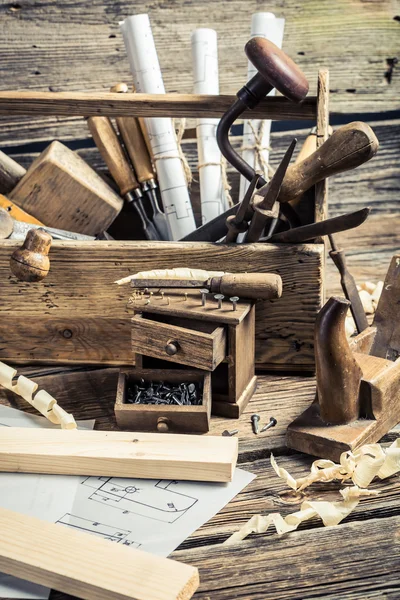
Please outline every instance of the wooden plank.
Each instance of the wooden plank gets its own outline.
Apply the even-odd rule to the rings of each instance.
[[[0,566],[1,572],[68,593],[87,600],[183,600],[191,598],[199,583],[198,569],[165,558],[157,557],[134,548],[130,548],[90,535],[1,508],[0,513],[0,526],[3,533],[0,540]]]
[[[229,272],[278,272],[283,281],[283,296],[277,300],[256,302],[256,362],[264,367],[285,368],[308,370],[313,369],[313,326],[315,317],[321,305],[321,267],[323,259],[323,246],[310,244],[287,246],[266,244],[222,245],[201,243],[130,242],[102,241],[79,243],[54,241],[50,254],[51,272],[42,282],[32,285],[16,281],[9,273],[9,257],[19,244],[8,240],[0,243],[0,351],[0,359],[14,363],[41,362],[49,364],[53,362],[97,364],[131,365],[133,361],[130,338],[130,319],[132,315],[127,306],[131,288],[112,284],[115,280],[141,270],[159,268],[161,255],[164,268],[183,267],[213,269],[217,260],[219,269]]]
[[[231,481],[236,463],[238,451],[237,439],[212,436],[204,437],[174,434],[160,437],[161,434],[50,429],[35,429],[4,427],[0,429],[0,472],[16,472],[99,476],[132,477],[151,479],[170,479],[225,482]]]
[[[189,117],[193,118],[210,117],[216,118],[222,116],[235,101],[237,97],[226,95],[162,94],[122,94],[69,92],[0,91],[0,115],[10,116],[31,114],[57,116],[97,116],[120,117],[130,116],[141,117]],[[263,100],[253,110],[244,112],[242,117],[261,118],[273,118],[283,120],[297,119],[314,120],[316,115],[316,97],[307,97],[300,105],[281,97],[270,97]]]
[[[364,592],[364,598],[368,598],[371,590],[399,589],[398,564],[400,557],[400,547],[398,543],[399,516],[342,524],[336,527],[319,528],[310,529],[294,532],[281,537],[272,532],[266,535],[254,537],[232,547],[217,545],[172,553],[174,558],[199,566],[201,585],[195,596],[196,600],[225,600],[232,598],[244,597],[259,600],[269,597],[279,600],[322,598],[331,595],[336,598],[341,598],[353,591]]]

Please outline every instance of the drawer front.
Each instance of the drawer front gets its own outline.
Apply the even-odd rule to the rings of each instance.
[[[184,407],[185,411],[178,407],[173,411],[167,411],[162,408],[148,407],[143,406],[122,405],[115,409],[115,415],[118,426],[122,429],[127,429],[133,431],[141,431],[165,433],[205,433],[209,431],[209,411],[208,406],[194,407]]]
[[[205,370],[212,371],[223,361],[226,355],[226,336],[224,327],[217,327],[210,333],[201,332],[143,318],[139,315],[135,315],[132,320],[132,353],[137,353]]]

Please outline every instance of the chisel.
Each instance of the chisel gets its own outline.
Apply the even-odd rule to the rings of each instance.
[[[160,209],[156,191],[157,190],[156,177],[146,143],[138,119],[134,117],[117,117],[116,121],[118,129],[124,143],[124,146],[133,166],[137,179],[141,185],[142,193],[149,199],[153,213],[152,221],[158,232],[161,240],[169,240],[171,239],[166,216]],[[128,92],[128,85],[121,83],[112,87],[110,91],[114,93],[124,93]]]
[[[142,202],[142,194],[139,183],[136,178],[130,166],[124,151],[120,144],[118,137],[109,118],[101,116],[102,117],[89,117],[87,120],[88,126],[98,149],[112,176],[119,188],[121,194],[129,205],[135,208],[141,221],[145,237],[150,240],[160,240],[160,237],[155,227],[148,217]]]
[[[355,168],[369,160],[375,155],[379,147],[379,143],[371,128],[367,124],[360,122],[354,122],[340,128],[312,154],[300,163],[289,166],[282,184],[278,199],[282,204],[298,198],[313,185],[330,176]],[[181,241],[216,241],[226,235],[227,228],[225,222],[227,217],[237,211],[231,208],[208,223],[184,237]],[[259,188],[261,193],[263,188]]]
[[[325,231],[328,235],[331,247],[330,256],[339,271],[342,290],[346,298],[351,304],[350,309],[357,329],[359,333],[368,327],[368,322],[360,298],[355,281],[347,267],[346,258],[344,251],[337,248],[333,235],[334,231]],[[310,134],[302,148],[303,161],[296,164],[304,164],[315,155],[319,151],[313,152],[314,144],[314,140],[316,147],[320,150],[333,139],[336,134],[332,134],[324,143],[316,138],[310,142]],[[371,141],[371,148],[368,150],[368,144],[365,145],[365,160],[369,160],[376,152],[379,145],[378,141],[370,128],[366,126],[366,134]],[[362,155],[362,145],[363,135],[357,140],[355,136],[353,142],[359,149],[358,155]],[[304,230],[305,228],[326,225],[327,221],[333,222],[336,219],[329,219],[323,222],[299,228]],[[356,135],[361,134],[363,130],[360,128],[356,131]],[[345,150],[351,157],[351,147]],[[354,215],[358,213],[353,213],[353,218],[349,218],[349,221],[354,221]],[[344,130],[343,126],[336,133]],[[343,216],[336,218],[337,219],[343,219]],[[368,211],[367,216],[370,209],[362,209]],[[349,142],[351,146],[351,139]],[[361,123],[360,125],[366,125]]]
[[[151,277],[151,271],[148,278],[143,277],[147,273],[139,273],[138,277],[132,276],[129,280],[134,288],[196,288],[207,289],[212,293],[223,294],[227,296],[238,296],[242,298],[253,299],[262,299],[267,300],[279,298],[282,294],[282,281],[279,275],[272,273],[253,273],[225,274],[204,279],[189,278]]]

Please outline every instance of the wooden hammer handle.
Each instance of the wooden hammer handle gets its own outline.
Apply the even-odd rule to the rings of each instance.
[[[109,118],[100,116],[102,117],[91,117],[87,119],[88,126],[98,149],[112,176],[119,188],[122,196],[124,196],[131,191],[140,187],[138,182],[131,168],[117,135]]]
[[[0,192],[5,194],[11,191],[25,174],[26,170],[14,160],[0,150]]]
[[[288,168],[281,189],[278,199],[281,202],[297,201],[311,186],[328,177],[357,167],[371,159],[377,152],[379,143],[372,129],[366,124],[362,122],[354,122],[340,128],[312,154],[302,161]]]
[[[269,300],[281,297],[282,293],[282,281],[279,275],[271,273],[245,273],[243,274],[236,274],[224,275],[221,277],[212,278],[210,284],[210,291],[223,294],[226,296],[239,296],[240,298]]]

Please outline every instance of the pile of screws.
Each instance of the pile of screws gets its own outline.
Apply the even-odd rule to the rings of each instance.
[[[181,406],[192,405],[202,405],[202,386],[201,382],[182,383],[178,384],[166,383],[162,381],[157,382],[151,381],[146,382],[143,378],[140,381],[128,387],[126,402],[132,404],[161,405],[177,405]]]

